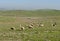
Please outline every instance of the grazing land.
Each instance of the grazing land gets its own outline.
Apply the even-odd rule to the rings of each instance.
[[[5,10],[7,11],[0,11],[0,41],[60,41],[60,10],[7,10],[9,11]],[[20,23],[25,29],[24,30],[20,30]],[[33,28],[28,28],[28,26],[26,26],[31,24],[33,24]],[[40,23],[44,24],[44,26],[37,26],[40,25]],[[56,26],[52,26],[52,23],[53,25],[56,21]],[[10,28],[15,27],[15,30],[14,28],[12,29]]]

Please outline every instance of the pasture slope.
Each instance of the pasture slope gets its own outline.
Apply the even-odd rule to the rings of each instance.
[[[0,11],[0,41],[60,41],[60,10],[7,10],[9,11],[5,10],[7,11]],[[27,25],[28,25],[32,24],[33,22],[34,27],[33,25],[33,30],[31,27],[31,29],[26,26]],[[23,27],[24,25],[25,29],[24,30],[20,30],[20,25],[21,23]],[[44,26],[42,27],[38,26],[39,24],[40,23],[44,24]],[[55,21],[56,22],[56,26],[52,26],[52,25]],[[15,30],[10,30],[12,29],[9,29],[13,27],[15,27]],[[37,24],[38,24],[38,25],[37,26]]]

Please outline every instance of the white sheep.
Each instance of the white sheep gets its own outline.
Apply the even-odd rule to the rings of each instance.
[[[26,28],[22,27],[21,26],[21,30],[24,30]]]
[[[39,26],[42,27],[45,25],[41,23],[40,22]]]
[[[14,30],[15,30],[15,27],[12,27],[9,29]]]
[[[22,30],[24,30],[26,28],[24,27],[20,24],[21,31]]]
[[[52,26],[56,26],[56,22],[52,24]]]
[[[33,28],[33,25],[28,25],[28,28]]]

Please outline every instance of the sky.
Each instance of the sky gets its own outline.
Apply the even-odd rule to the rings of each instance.
[[[0,0],[0,9],[21,9],[25,10],[26,8],[26,10],[37,9],[56,9],[60,10],[60,0]]]

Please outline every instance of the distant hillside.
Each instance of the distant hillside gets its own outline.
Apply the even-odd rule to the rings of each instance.
[[[0,16],[60,16],[60,10],[54,10],[46,9],[42,9],[40,10],[8,10],[4,11],[6,10],[2,11],[0,9]]]

